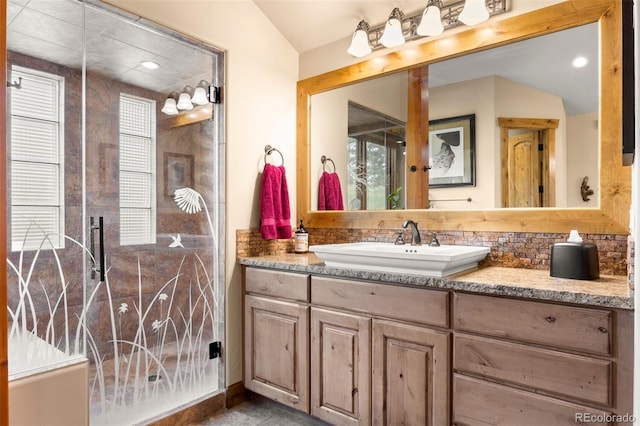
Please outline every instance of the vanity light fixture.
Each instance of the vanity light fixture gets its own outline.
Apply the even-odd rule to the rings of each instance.
[[[192,95],[191,102],[195,105],[204,105],[210,102],[207,96],[207,89],[209,84],[205,80],[201,80],[197,87],[194,90],[193,97]]]
[[[485,0],[466,0],[464,7],[458,18],[458,20],[467,25],[475,25],[481,22],[486,21],[489,17],[489,13],[486,6]]]
[[[191,101],[191,96],[189,93],[191,88],[190,86],[186,86],[183,91],[179,96],[178,100],[177,105],[178,110],[192,110],[193,108],[193,104]]]
[[[358,24],[347,52],[356,57],[364,57],[372,51],[387,47],[397,47],[408,41],[415,40],[427,36],[435,36],[440,34],[445,30],[462,24],[474,25],[483,21],[494,15],[507,11],[507,0],[457,0],[445,5],[446,0],[428,0],[426,8],[410,15],[406,15],[398,8],[394,8],[386,23],[371,27],[364,19]]]
[[[365,20],[361,20],[353,34],[351,43],[348,49],[348,53],[356,57],[362,57],[367,55],[372,52],[371,45],[370,47],[368,32],[370,28],[369,24]]]
[[[170,115],[176,115],[183,111],[190,111],[210,103],[217,104],[221,103],[221,88],[213,85],[202,79],[198,84],[194,90],[190,86],[186,86],[179,95],[176,91],[169,93],[160,112]]]
[[[176,115],[179,113],[176,102],[177,92],[172,92],[167,98],[161,111],[162,112],[167,115]]]
[[[416,30],[417,34],[424,36],[435,36],[440,34],[444,31],[444,27],[442,24],[440,11],[442,7],[442,0],[429,0],[425,9],[424,10],[420,24]]]
[[[390,48],[399,46],[405,43],[402,27],[402,20],[404,17],[404,13],[400,9],[396,7],[392,11],[387,20],[380,42],[384,46]]]

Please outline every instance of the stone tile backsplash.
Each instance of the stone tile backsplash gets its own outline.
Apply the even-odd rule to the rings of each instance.
[[[485,266],[495,266],[536,269],[549,269],[551,247],[553,243],[566,241],[568,234],[549,233],[496,232],[477,231],[439,231],[437,237],[441,244],[458,244],[487,246],[491,248],[491,252],[481,264]],[[582,234],[584,242],[592,242],[598,247],[601,275],[626,275],[632,280],[634,260],[633,244],[629,235],[597,234]],[[394,241],[398,231],[394,229],[354,229],[332,228],[309,228],[309,245],[369,241]],[[237,257],[244,257],[281,254],[293,251],[293,240],[262,240],[258,229],[246,229],[236,231],[237,243]],[[430,241],[430,232],[421,232],[422,241]],[[405,232],[405,241],[409,240],[408,232]]]

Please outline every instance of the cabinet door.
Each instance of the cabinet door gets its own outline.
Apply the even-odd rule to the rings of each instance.
[[[245,363],[244,384],[246,388],[272,399],[305,412],[309,413],[308,376],[308,306],[251,296],[245,296],[245,330],[244,334],[245,352]]]
[[[360,316],[312,308],[311,313],[311,414],[335,425],[370,425],[370,402],[370,319]]]
[[[373,343],[372,348],[373,384],[372,391],[373,425],[424,425],[437,426],[449,424],[449,333],[429,329],[411,325],[374,319],[372,329]]]

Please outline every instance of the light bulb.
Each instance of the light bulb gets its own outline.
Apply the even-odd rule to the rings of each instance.
[[[372,50],[369,44],[368,34],[362,30],[356,30],[353,35],[352,41],[350,46],[348,49],[348,53],[356,57],[362,57],[371,54]]]
[[[176,102],[175,98],[170,97],[165,100],[165,102],[163,107],[161,110],[164,114],[169,115],[175,115],[179,113],[178,108],[177,110]]]
[[[193,109],[193,105],[191,101],[190,96],[187,92],[184,92],[180,94],[177,104],[177,108],[180,110],[189,110]]]
[[[353,34],[351,43],[347,51],[350,55],[357,57],[362,57],[368,55],[372,50],[369,41],[368,31],[370,27],[368,23],[364,20],[361,20]]]
[[[587,58],[584,56],[577,56],[571,63],[574,68],[580,68],[585,67],[588,63],[589,62]]]
[[[194,93],[191,99],[191,103],[198,105],[204,105],[208,103],[209,101],[206,95],[206,91],[204,87],[200,86],[199,86],[195,88]]]
[[[402,26],[401,19],[405,16],[398,8],[394,8],[387,22],[382,36],[380,39],[380,43],[386,47],[390,48],[399,46],[405,43],[405,39],[402,30]]]
[[[487,20],[489,17],[489,13],[486,7],[485,0],[466,0],[463,9],[458,18],[459,21],[467,25],[474,25]]]
[[[434,4],[429,4],[425,9],[420,24],[416,30],[417,34],[425,36],[434,36],[438,35],[442,33],[444,29],[441,20],[440,8]]]

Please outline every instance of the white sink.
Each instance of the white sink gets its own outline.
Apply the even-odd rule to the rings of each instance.
[[[477,267],[478,262],[486,257],[490,250],[490,247],[455,245],[442,245],[437,247],[427,246],[395,245],[391,243],[368,242],[319,245],[310,246],[309,250],[313,252],[329,266],[387,272],[418,274],[437,277],[443,277]]]

